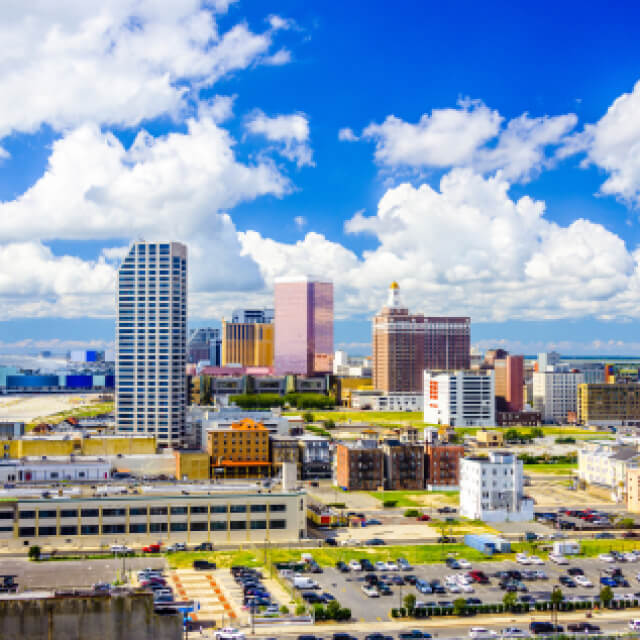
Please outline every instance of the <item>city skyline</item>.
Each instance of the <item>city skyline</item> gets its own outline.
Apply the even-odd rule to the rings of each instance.
[[[614,13],[591,10],[577,26],[572,22],[585,8],[546,6],[553,20],[528,15],[525,7],[464,3],[461,13],[408,1],[401,12],[375,2],[364,16],[355,5],[340,10],[279,0],[265,7],[244,2],[184,3],[158,16],[150,4],[123,1],[91,7],[69,3],[42,11],[0,12],[6,34],[30,45],[19,59],[9,59],[0,84],[7,96],[0,133],[0,193],[3,224],[0,230],[0,353],[16,352],[26,341],[88,345],[110,341],[116,266],[132,240],[166,237],[189,245],[193,275],[189,295],[192,327],[228,316],[237,305],[260,308],[268,304],[276,277],[307,274],[335,282],[336,344],[354,352],[370,351],[368,326],[393,278],[409,293],[408,306],[428,316],[472,316],[472,343],[484,349],[499,345],[519,354],[555,349],[565,353],[640,354],[637,332],[640,181],[637,162],[640,53],[635,43],[636,6]],[[35,100],[34,87],[51,100]],[[103,92],[110,83],[123,91]],[[86,60],[83,74],[75,61]],[[523,21],[536,27],[522,32]]]

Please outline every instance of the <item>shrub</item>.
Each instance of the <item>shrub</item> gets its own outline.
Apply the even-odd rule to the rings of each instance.
[[[326,615],[327,619],[336,619],[338,613],[341,608],[339,604],[336,600],[332,600],[327,604],[326,609]]]
[[[399,617],[399,610],[396,608],[392,608],[391,611],[391,615],[394,619],[395,618]]]
[[[386,508],[392,508],[396,506],[398,501],[396,500],[384,500],[383,503],[383,507]]]
[[[29,547],[28,556],[30,560],[32,560],[36,561],[40,559],[41,553],[41,549],[38,545],[33,545]]]
[[[304,615],[306,611],[306,607],[302,604],[298,604],[295,611],[296,616],[300,616]]]
[[[287,606],[286,605],[282,605],[280,609],[280,613],[284,615],[288,615],[289,614],[289,610]]]
[[[313,608],[314,619],[317,621],[322,621],[322,620],[326,619],[326,615],[325,608],[320,604],[315,604]]]
[[[404,606],[408,609],[411,610],[415,608],[416,601],[416,597],[414,594],[410,593],[404,597],[403,602]]]
[[[409,508],[411,509],[406,509],[404,513],[404,517],[413,518],[417,518],[420,514],[420,513],[417,509],[413,509]]]
[[[347,621],[351,619],[351,610],[348,608],[340,608],[337,614],[336,620],[343,621]]]

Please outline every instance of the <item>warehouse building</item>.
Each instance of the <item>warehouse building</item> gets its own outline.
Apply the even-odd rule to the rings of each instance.
[[[107,548],[113,544],[124,544],[137,548],[152,543],[171,544],[175,542],[196,543],[207,541],[217,545],[274,542],[296,542],[306,536],[306,497],[304,493],[258,493],[248,490],[223,491],[209,486],[210,494],[204,492],[208,487],[201,487],[202,493],[194,493],[193,485],[183,485],[155,495],[51,499],[35,499],[18,497],[0,502],[0,550],[14,550],[36,545],[47,548]]]

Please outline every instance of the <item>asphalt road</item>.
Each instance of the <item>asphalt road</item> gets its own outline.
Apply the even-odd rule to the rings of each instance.
[[[20,558],[11,558],[0,561],[0,574],[17,575],[16,580],[19,586],[19,591],[36,590],[87,588],[98,582],[111,582],[122,572],[123,564],[123,559],[106,559],[34,562]],[[124,558],[125,571],[137,571],[145,567],[160,568],[166,568],[165,558],[160,557],[146,557],[142,558]]]
[[[392,595],[369,598],[361,590],[364,579],[362,572],[340,573],[336,568],[325,568],[323,573],[311,576],[320,584],[322,591],[332,593],[343,607],[351,608],[353,619],[364,622],[387,621],[390,608],[401,606],[402,599],[409,593],[414,594],[419,601],[430,602],[448,601],[452,602],[458,597],[478,597],[485,603],[501,603],[505,592],[500,589],[496,578],[491,578],[489,585],[473,585],[474,593],[421,594],[412,585],[392,586]],[[523,566],[511,561],[478,563],[474,567],[483,571],[490,576],[499,571],[513,569],[542,569],[548,576],[548,580],[525,581],[531,595],[537,592],[551,592],[555,586],[559,586],[567,599],[577,596],[594,597],[599,593],[599,585],[603,570],[612,566],[619,566],[630,586],[626,588],[614,588],[614,594],[623,594],[640,592],[640,585],[635,577],[640,571],[640,562],[614,565],[601,561],[597,558],[584,558],[577,560],[571,560],[569,565],[561,566],[548,562],[540,566]],[[416,566],[410,572],[376,572],[380,574],[412,574],[430,581],[438,578],[442,583],[447,575],[459,573],[440,564]],[[571,566],[581,567],[594,586],[590,588],[580,587],[570,588],[559,584],[558,579],[560,575],[564,575]]]

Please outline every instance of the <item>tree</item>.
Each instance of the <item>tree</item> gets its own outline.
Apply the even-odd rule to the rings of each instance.
[[[298,604],[295,611],[296,616],[301,616],[305,614],[306,610],[306,609],[305,605],[301,604]]]
[[[326,617],[333,620],[337,619],[339,613],[340,607],[339,603],[335,600],[331,600],[326,607]]]
[[[540,438],[544,437],[544,433],[542,428],[540,427],[534,427],[530,429],[530,434],[532,438]]]
[[[516,429],[512,428],[509,428],[504,434],[504,440],[509,442],[513,442],[519,440],[521,437],[519,433]]]
[[[331,419],[329,419],[324,421],[324,425],[325,429],[334,429],[336,425],[335,426],[335,422]]]
[[[308,424],[312,422],[313,422],[314,418],[313,413],[311,412],[305,412],[302,417],[305,423]]]
[[[606,586],[601,589],[600,594],[600,600],[602,604],[606,607],[608,607],[613,599],[614,595],[612,589],[608,586]]]
[[[282,605],[280,609],[280,613],[283,615],[288,615],[289,613],[289,609],[286,605]]]
[[[405,608],[406,608],[408,612],[413,610],[414,608],[415,610],[416,601],[416,597],[414,594],[410,593],[404,597],[403,602]]]
[[[551,602],[555,610],[557,610],[560,604],[564,599],[563,593],[559,587],[555,587],[551,594]]]
[[[503,597],[503,604],[506,609],[512,610],[517,603],[517,596],[515,592],[506,591]]]
[[[635,521],[631,518],[622,518],[618,521],[618,525],[625,529],[632,529],[635,525]]]
[[[453,603],[453,614],[458,616],[463,614],[467,606],[466,600],[463,598],[457,598]]]
[[[36,561],[40,559],[41,553],[41,549],[38,545],[34,545],[29,547],[28,556],[30,560],[32,560]]]

